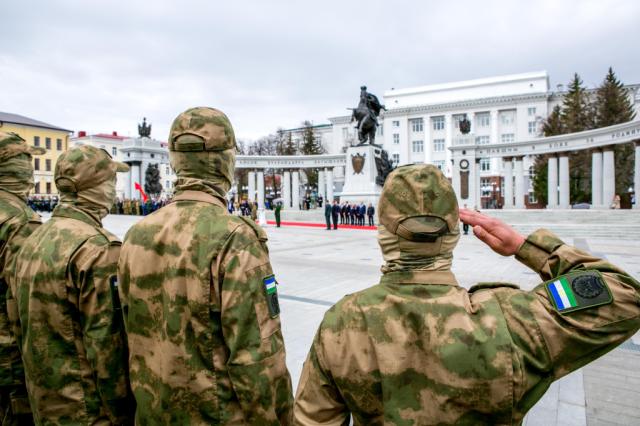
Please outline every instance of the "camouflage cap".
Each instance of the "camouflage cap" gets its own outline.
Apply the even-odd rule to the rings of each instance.
[[[129,166],[124,163],[114,161],[106,150],[87,145],[80,145],[65,152],[58,158],[55,169],[55,179],[56,187],[62,192],[78,192],[82,190],[94,187],[109,179],[114,178],[117,172],[125,172],[129,170]]]
[[[457,228],[459,219],[458,212],[457,198],[449,181],[437,167],[432,165],[417,164],[399,167],[388,176],[384,185],[379,202],[379,221],[390,232],[412,241],[433,241],[441,235],[454,232]]]
[[[169,150],[186,152],[195,151],[222,151],[230,149],[235,149],[236,143],[234,132],[230,122],[226,115],[222,112],[216,109],[207,107],[191,108],[180,114],[174,121],[171,128],[169,138]]]
[[[41,155],[46,152],[44,148],[30,146],[25,140],[15,133],[9,133],[0,131],[0,162],[3,162],[11,158],[21,154],[37,155]]]

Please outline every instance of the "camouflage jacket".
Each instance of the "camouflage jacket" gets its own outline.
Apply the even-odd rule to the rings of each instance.
[[[18,346],[12,333],[9,319],[18,318],[15,303],[8,292],[8,283],[15,255],[25,239],[41,224],[40,217],[27,206],[25,202],[13,194],[0,190],[0,387],[24,385],[24,372]]]
[[[356,425],[499,424],[517,424],[544,393],[553,381],[599,357],[627,339],[640,327],[640,284],[630,276],[609,263],[565,244],[548,231],[540,230],[530,235],[516,257],[547,281],[563,275],[571,279],[581,274],[603,278],[601,290],[608,288],[613,299],[610,303],[560,314],[544,282],[531,291],[522,291],[512,284],[488,283],[475,286],[468,291],[458,286],[451,272],[393,272],[385,274],[378,285],[345,297],[327,312],[318,331],[303,370],[297,392],[294,414],[295,423],[303,425],[347,425],[350,412]]]
[[[19,338],[22,349],[28,392],[36,423],[57,424],[122,424],[131,422],[134,405],[128,384],[126,359],[127,354],[122,315],[119,305],[116,277],[120,244],[117,238],[102,228],[100,222],[77,208],[63,204],[56,207],[50,220],[40,227],[25,241],[17,256],[14,276],[10,284],[17,300],[21,333]]]
[[[265,232],[251,222],[229,214],[223,201],[201,191],[184,191],[170,204],[148,216],[130,229],[123,244],[119,268],[120,287],[130,347],[130,373],[132,386],[138,406],[136,421],[139,425],[178,424],[254,424],[265,425],[290,424],[293,402],[290,377],[285,364],[285,349],[277,311],[270,311],[267,301],[266,286],[273,276],[267,250]]]

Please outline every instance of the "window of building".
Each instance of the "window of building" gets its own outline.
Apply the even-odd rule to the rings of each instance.
[[[411,125],[412,132],[423,132],[423,119],[421,118],[416,118],[418,119],[413,119],[409,120]]]
[[[433,142],[433,151],[436,152],[443,152],[445,149],[445,139],[434,139]]]
[[[445,163],[445,161],[443,160],[439,161],[435,161],[432,163],[442,171],[444,171]]]
[[[459,124],[465,117],[469,118],[465,115],[467,114],[455,114],[457,115],[453,115],[453,119],[455,128],[458,129],[459,129]]]
[[[491,160],[488,158],[481,158],[480,161],[480,170],[483,171],[490,171],[491,167]]]
[[[165,174],[168,175],[170,174],[170,168],[171,167],[167,166],[165,168]]]
[[[445,129],[445,120],[444,116],[441,116],[437,117],[433,117],[432,120],[433,126],[433,130],[437,130],[436,131]]]
[[[36,147],[40,147],[40,137],[38,136],[34,136],[34,146]]]
[[[493,189],[490,178],[481,178],[480,182],[481,196],[484,197],[488,197],[492,196]]]
[[[40,171],[40,159],[38,158],[34,158],[34,170]]]
[[[49,150],[50,148],[51,150],[51,139],[50,137],[46,137],[45,140],[45,148]]]
[[[117,155],[117,147],[112,147],[112,157],[114,157],[114,159]]]
[[[396,133],[394,133],[393,136],[393,143],[395,144],[399,144],[400,142],[400,135]]]
[[[535,194],[536,193],[532,191],[534,190],[530,190],[530,191],[528,194],[528,202],[531,204],[535,204],[538,202],[537,198]]]
[[[398,128],[396,127],[400,127],[400,121],[395,120],[393,121],[392,122],[392,126]]]
[[[41,190],[40,192],[40,182],[36,182],[35,184],[34,191],[35,194],[40,194]]]
[[[502,134],[501,137],[501,143],[513,143],[515,139],[513,133],[508,133],[506,134]]]
[[[477,127],[481,128],[485,128],[490,126],[490,114],[488,113],[480,113],[476,115],[476,123]]]
[[[535,117],[536,113],[536,107],[529,107],[527,110],[527,115],[530,117]]]
[[[60,139],[56,139],[56,150],[58,151],[62,151],[63,149],[62,140]]]
[[[415,153],[420,153],[424,152],[424,144],[422,140],[416,140],[412,141],[412,151]]]
[[[45,162],[45,171],[51,171],[51,161],[50,159],[46,159]]]
[[[482,135],[484,136],[477,136],[475,139],[477,145],[482,145],[489,144],[490,142],[490,136],[486,135]]]
[[[343,140],[347,140],[349,136],[349,132],[348,127],[343,127],[342,130],[342,134]]]
[[[51,182],[46,182],[46,192],[47,194],[51,194]]]
[[[515,119],[515,115],[513,111],[502,111],[501,110],[500,115],[501,124],[505,126],[509,126],[514,125]]]
[[[165,187],[166,189],[170,188],[170,181],[168,180],[167,179],[165,183]]]
[[[393,153],[392,155],[392,159],[394,166],[397,166],[399,164],[400,160],[400,155],[397,153]]]
[[[537,121],[532,121],[528,122],[528,133],[531,135],[535,135],[539,132],[538,131]]]
[[[529,177],[532,181],[534,179],[536,175],[535,170],[535,166],[531,165],[528,170]]]

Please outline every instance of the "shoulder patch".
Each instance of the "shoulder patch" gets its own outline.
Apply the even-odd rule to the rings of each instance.
[[[280,312],[280,310],[277,293],[277,282],[274,275],[269,275],[263,279],[263,283],[269,311],[271,318],[274,318],[278,316]]]
[[[579,271],[560,276],[543,284],[556,311],[562,314],[573,312],[589,308],[608,304],[613,302],[613,297],[604,279],[599,271]]]

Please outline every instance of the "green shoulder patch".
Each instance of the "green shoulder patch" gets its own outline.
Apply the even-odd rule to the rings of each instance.
[[[557,277],[550,281],[544,283],[545,288],[554,307],[559,313],[564,314],[578,311],[589,308],[608,304],[613,302],[613,297],[604,279],[599,271],[578,271]]]
[[[264,287],[270,316],[274,318],[278,316],[280,312],[280,310],[277,293],[277,282],[274,275],[269,275],[263,279],[263,283]]]

